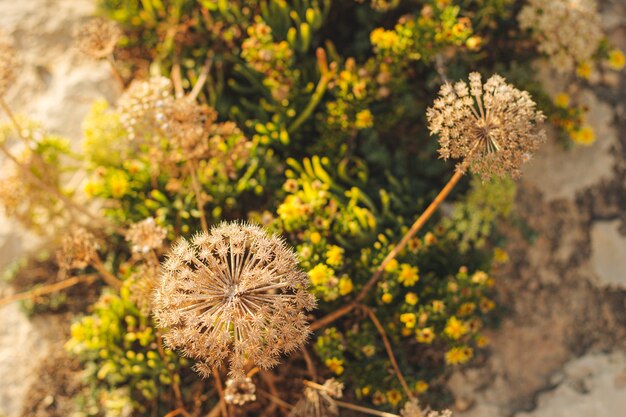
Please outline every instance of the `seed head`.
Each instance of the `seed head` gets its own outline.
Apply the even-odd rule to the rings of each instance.
[[[153,308],[153,294],[155,289],[159,282],[159,264],[154,262],[147,262],[138,266],[136,271],[130,276],[130,299],[140,310],[143,316],[149,316]]]
[[[172,87],[171,82],[167,77],[156,76],[144,81],[134,80],[118,101],[118,107],[120,114],[120,121],[128,133],[129,139],[133,140],[137,139],[140,134],[146,132],[150,134],[155,132],[155,128],[163,122],[164,118],[164,109],[173,99],[171,93]]]
[[[294,407],[288,417],[339,417],[339,408],[334,400],[342,397],[343,388],[343,384],[331,378],[322,385],[313,387],[308,385],[305,389],[302,397]]]
[[[226,387],[224,391],[224,398],[226,402],[230,404],[241,405],[251,401],[255,401],[256,399],[255,391],[256,389],[255,385],[249,377],[240,378],[242,377],[236,379],[230,378],[226,380]]]
[[[497,175],[502,177],[508,174],[518,177],[521,164],[527,160],[545,138],[545,132],[538,127],[545,118],[542,112],[536,110],[536,105],[526,91],[521,91],[506,83],[504,78],[495,74],[483,85],[479,73],[471,73],[469,77],[470,83],[469,87],[464,81],[459,81],[453,86],[447,83],[442,86],[433,106],[426,111],[430,133],[439,135],[440,149],[440,156],[445,159],[451,158],[463,160],[457,166],[458,170],[464,171],[468,168],[485,179]]]
[[[57,259],[60,267],[64,269],[82,269],[86,267],[97,258],[97,246],[95,236],[90,232],[83,228],[76,228],[63,238],[61,250],[57,255]]]
[[[153,249],[158,249],[162,247],[163,242],[167,235],[167,231],[156,224],[154,218],[150,217],[142,221],[131,225],[126,234],[126,240],[132,244],[131,248],[134,253],[146,253]]]
[[[305,311],[314,308],[315,300],[307,290],[309,283],[307,274],[298,269],[296,255],[278,236],[271,236],[258,226],[236,223],[223,223],[206,233],[199,233],[190,242],[182,238],[175,244],[163,266],[161,282],[155,293],[155,313],[159,326],[169,328],[164,340],[170,347],[199,360],[195,367],[202,376],[210,375],[213,367],[219,366],[224,359],[229,359],[230,376],[235,379],[244,377],[244,364],[248,361],[264,369],[277,365],[279,354],[291,352],[304,344],[309,334]]]
[[[76,33],[77,47],[84,53],[96,59],[104,58],[112,54],[122,34],[121,30],[115,22],[102,18],[98,17],[92,19],[80,26]]]
[[[554,69],[561,73],[570,72],[579,64],[591,59],[598,49],[604,36],[601,25],[601,20],[597,10],[596,0],[529,0],[522,9],[518,17],[521,29],[531,29],[533,37],[538,44],[539,51],[547,55],[550,63]]]
[[[16,71],[18,64],[17,52],[9,43],[1,39],[0,40],[0,96],[3,96],[15,79]]]
[[[421,408],[417,399],[412,399],[406,403],[400,413],[402,417],[451,417],[453,413],[449,410],[437,411],[426,411]]]

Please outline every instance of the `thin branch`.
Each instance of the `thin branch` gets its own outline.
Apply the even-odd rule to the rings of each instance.
[[[197,176],[195,165],[190,158],[188,161],[188,167],[192,181],[192,185],[194,192],[198,210],[200,214],[201,225],[204,232],[208,232],[208,225],[206,219],[206,215],[204,209],[204,201]]]
[[[306,363],[307,369],[311,377],[314,381],[318,379],[318,377],[315,365],[305,346],[303,346],[301,350]]]
[[[385,417],[400,417],[399,415],[385,412],[361,406],[356,405],[338,400],[334,400],[336,404],[340,407],[349,409],[376,416]]]
[[[278,406],[282,407],[284,409],[289,410],[293,408],[293,405],[292,405],[288,403],[276,396],[266,391],[259,389],[257,391],[260,395],[265,397],[274,403]]]
[[[100,258],[96,256],[96,257],[92,263],[93,267],[100,273],[104,281],[110,286],[118,290],[122,287],[123,283],[122,281],[106,269]]]
[[[27,299],[34,299],[40,296],[57,292],[64,289],[69,288],[82,282],[92,282],[98,277],[95,275],[82,275],[84,276],[71,277],[61,281],[38,288],[29,291],[16,294],[0,299],[0,307],[16,301]]]
[[[182,84],[182,79],[180,65],[177,58],[175,63],[173,64],[171,72],[172,81],[174,86],[176,98],[182,98],[184,95],[184,90]]]
[[[414,396],[407,384],[405,379],[402,374],[399,367],[387,336],[383,326],[377,318],[375,314],[368,306],[362,305],[362,308],[365,310],[376,327],[383,340],[387,353],[396,374],[405,392],[410,399],[414,399]]]
[[[214,378],[215,382],[215,386],[218,392],[219,396],[219,403],[221,412],[223,417],[230,417],[224,395],[224,392],[220,375],[216,367],[212,367],[212,371]]]
[[[207,58],[199,76],[192,90],[189,94],[188,99],[195,100],[202,90],[207,80],[211,67],[212,59],[212,55],[209,55]]]

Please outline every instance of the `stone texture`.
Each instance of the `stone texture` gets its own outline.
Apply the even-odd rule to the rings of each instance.
[[[626,290],[626,236],[622,235],[619,230],[621,222],[620,220],[595,222],[591,230],[591,239],[592,251],[591,264],[599,280],[601,285],[620,287]]]

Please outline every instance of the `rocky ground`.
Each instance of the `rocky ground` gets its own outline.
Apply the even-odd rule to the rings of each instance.
[[[576,96],[590,107],[589,120],[599,138],[592,147],[578,147],[568,151],[550,141],[528,168],[519,186],[518,203],[520,221],[533,231],[534,241],[512,226],[508,231],[510,263],[499,275],[499,301],[506,309],[500,326],[490,331],[491,348],[473,367],[454,373],[449,385],[456,398],[457,415],[465,417],[561,417],[620,416],[626,407],[626,132],[626,76],[581,87]],[[14,108],[42,122],[53,130],[77,141],[80,136],[80,123],[91,102],[100,97],[112,99],[118,92],[106,65],[82,60],[72,48],[72,32],[80,21],[93,12],[93,0],[31,0],[20,2],[0,0],[0,28],[14,39],[23,56],[20,78],[7,97]],[[51,396],[49,386],[62,384],[69,394],[73,383],[70,375],[61,374],[53,381],[47,371],[51,364],[67,360],[62,351],[67,318],[60,315],[29,320],[14,303],[0,309],[0,417],[61,415],[69,400],[61,392]],[[36,249],[41,242],[7,220],[0,219],[0,271],[24,252]],[[603,21],[612,41],[626,51],[626,4],[621,0],[602,2]],[[564,88],[549,74],[542,74],[547,86],[555,93]],[[5,285],[0,287],[0,298],[14,290]]]

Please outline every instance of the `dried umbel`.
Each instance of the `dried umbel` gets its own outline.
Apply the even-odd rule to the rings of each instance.
[[[61,249],[57,256],[58,265],[63,269],[83,269],[98,258],[97,253],[97,245],[95,236],[90,232],[83,228],[76,228],[63,238]]]
[[[471,73],[469,77],[470,87],[462,80],[453,85],[447,83],[442,86],[433,106],[426,111],[430,132],[439,136],[440,147],[439,154],[445,159],[451,158],[463,160],[456,166],[458,170],[464,171],[468,168],[484,179],[488,179],[495,175],[502,177],[508,174],[518,177],[522,163],[529,159],[540,143],[545,140],[545,132],[539,128],[545,118],[541,111],[536,110],[536,105],[526,91],[521,91],[509,84],[500,75],[494,75],[483,85],[479,73]]]
[[[159,282],[159,264],[152,262],[148,262],[138,266],[136,271],[130,276],[130,298],[140,310],[143,315],[148,316],[152,310],[153,302],[153,293]]]
[[[226,387],[224,391],[224,399],[229,404],[242,405],[248,402],[255,401],[256,399],[255,391],[256,389],[255,385],[249,377],[240,377],[235,379],[229,378],[226,382]]]
[[[112,54],[122,34],[120,29],[115,22],[102,18],[98,17],[90,20],[81,26],[76,33],[77,47],[84,53],[94,58],[99,59],[104,58]]]
[[[1,39],[0,40],[0,96],[2,96],[13,82],[15,78],[18,62],[16,50],[7,42]]]
[[[126,240],[131,243],[131,250],[136,253],[146,253],[152,250],[160,249],[167,235],[167,231],[162,227],[156,224],[154,218],[150,217],[142,221],[131,225],[126,234]]]
[[[597,11],[597,5],[595,0],[529,0],[518,16],[521,29],[530,29],[534,38],[538,43],[538,50],[549,57],[550,64],[559,72],[571,72],[577,64],[590,60],[597,50],[604,35],[602,31],[600,17]]]
[[[453,413],[449,410],[439,411],[426,411],[421,408],[417,399],[414,399],[407,402],[403,408],[400,413],[402,417],[451,417]]]
[[[335,417],[339,416],[339,409],[334,399],[341,399],[343,390],[343,384],[338,382],[334,379],[329,379],[322,385],[309,383],[305,389],[302,397],[290,412],[289,417]]]
[[[170,347],[199,360],[195,367],[201,375],[207,376],[228,357],[230,364],[230,376],[235,379],[244,377],[244,364],[248,362],[264,369],[277,365],[280,354],[291,352],[304,344],[309,334],[306,312],[314,307],[315,300],[307,290],[309,283],[307,274],[298,268],[296,254],[278,237],[269,235],[258,226],[236,223],[223,223],[209,231],[197,234],[190,242],[182,238],[174,246],[164,264],[160,285],[156,290],[154,307],[159,326],[170,328],[164,338]]]
[[[157,128],[163,123],[164,117],[164,109],[173,100],[171,92],[172,88],[171,82],[167,77],[155,76],[146,81],[133,81],[118,102],[118,107],[120,114],[120,120],[125,129],[128,131],[129,139],[133,140],[140,139],[142,134],[154,135]]]

